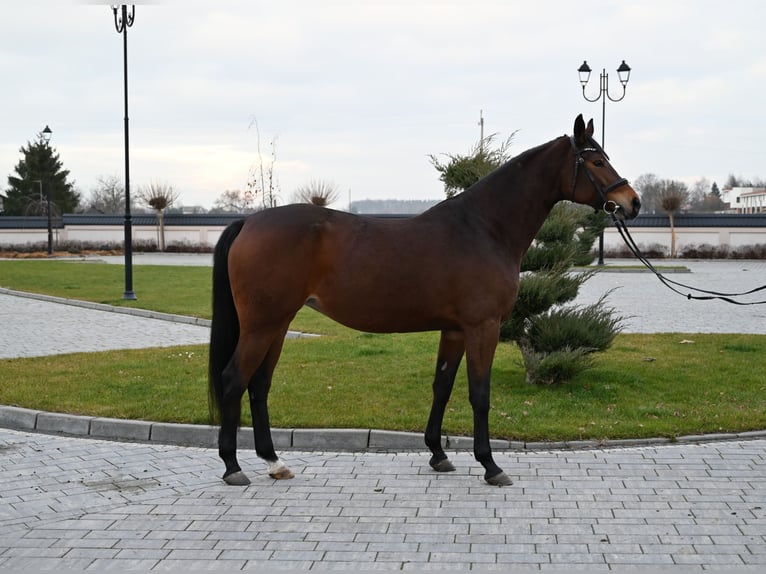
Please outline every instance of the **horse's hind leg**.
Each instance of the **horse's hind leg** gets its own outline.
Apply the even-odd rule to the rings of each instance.
[[[282,331],[276,330],[264,335],[241,334],[235,351],[223,373],[222,382],[223,390],[220,408],[221,416],[221,425],[219,435],[219,455],[226,467],[223,479],[227,484],[239,486],[250,484],[248,477],[242,472],[236,456],[237,442],[237,430],[239,426],[241,414],[241,402],[245,389],[249,391],[258,454],[268,461],[276,464],[278,460],[271,444],[271,438],[267,411],[265,405],[272,374],[282,346],[286,328]]]
[[[219,455],[225,465],[223,480],[229,485],[244,486],[250,483],[246,475],[242,472],[237,459],[236,452],[237,431],[241,414],[241,399],[246,385],[242,383],[242,376],[233,358],[227,366],[223,374],[223,392],[220,407],[221,417],[219,435]]]
[[[464,352],[464,343],[462,333],[444,331],[441,336],[433,386],[433,401],[425,436],[425,441],[432,453],[430,464],[433,469],[439,472],[455,471],[455,468],[448,458],[442,447],[441,441],[443,417],[453,388],[456,374]]]
[[[256,372],[248,388],[256,451],[257,455],[268,463],[268,474],[274,479],[292,479],[294,475],[290,470],[278,457],[273,446],[268,408],[268,395],[271,385],[272,377],[282,349],[287,328],[286,326],[274,340],[264,360]]]

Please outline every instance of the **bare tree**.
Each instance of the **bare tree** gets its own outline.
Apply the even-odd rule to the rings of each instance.
[[[255,127],[257,139],[257,160],[251,167],[247,185],[247,189],[257,197],[260,197],[263,208],[269,208],[277,206],[279,202],[279,184],[275,177],[276,151],[276,137],[273,138],[269,144],[271,149],[270,158],[265,161],[261,151],[261,139],[257,119],[253,118],[249,128]]]
[[[139,187],[137,194],[138,199],[149,206],[156,212],[158,223],[158,242],[160,251],[165,251],[164,222],[164,210],[172,205],[178,199],[179,195],[172,185],[165,183],[152,182],[148,185]]]
[[[633,187],[641,195],[641,212],[644,214],[656,213],[661,209],[658,198],[659,194],[660,180],[655,174],[647,173],[637,177],[633,183]]]
[[[334,183],[321,180],[311,180],[309,183],[301,186],[296,189],[292,196],[293,203],[307,203],[319,206],[326,207],[338,199],[338,192],[337,187]]]
[[[97,177],[97,185],[91,191],[86,207],[88,209],[107,214],[116,213],[120,213],[124,211],[125,203],[125,193],[124,186],[119,177],[113,175],[107,176],[102,176]]]
[[[245,190],[225,190],[215,201],[213,207],[213,211],[217,212],[240,213],[249,213],[257,210],[254,192],[249,189]]]
[[[700,206],[704,204],[706,197],[710,191],[711,187],[710,181],[706,178],[703,177],[696,180],[693,185],[689,189],[689,203],[692,211],[696,211],[700,209]]]
[[[658,197],[660,206],[662,210],[668,213],[671,230],[671,257],[675,258],[677,255],[675,225],[675,213],[689,200],[689,191],[686,184],[677,181],[667,180],[661,180],[659,183],[659,192]]]

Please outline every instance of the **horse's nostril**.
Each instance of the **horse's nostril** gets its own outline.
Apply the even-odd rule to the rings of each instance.
[[[641,202],[639,198],[638,197],[634,197],[632,201],[632,206],[635,212],[639,211],[641,206]]]

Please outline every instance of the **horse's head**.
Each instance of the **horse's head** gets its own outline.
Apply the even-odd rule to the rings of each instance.
[[[605,152],[593,139],[593,120],[591,119],[586,126],[581,114],[577,116],[574,126],[574,133],[570,138],[575,161],[571,187],[571,195],[565,196],[578,203],[585,204],[612,214],[621,219],[632,219],[638,215],[641,204],[638,195],[626,179],[622,178],[611,165]]]

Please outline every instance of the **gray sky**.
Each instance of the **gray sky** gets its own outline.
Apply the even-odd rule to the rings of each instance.
[[[576,71],[585,58],[594,71],[587,89],[590,97],[598,96],[599,72],[606,67],[612,96],[622,93],[615,69],[624,58],[633,70],[624,101],[606,105],[606,147],[618,172],[631,180],[646,172],[691,183],[703,176],[722,185],[730,172],[747,178],[765,177],[766,123],[766,51],[763,40],[766,5],[762,0],[527,1],[475,0],[456,1],[396,0],[223,0],[206,2],[171,0],[136,7],[135,23],[128,31],[132,189],[154,180],[174,184],[184,205],[210,206],[223,190],[245,188],[250,168],[257,163],[256,119],[260,129],[262,153],[268,158],[271,140],[276,140],[276,173],[284,202],[298,186],[317,179],[335,182],[342,195],[335,207],[345,208],[349,199],[441,199],[444,193],[428,154],[467,153],[479,137],[479,110],[483,110],[486,131],[504,138],[518,130],[511,150],[515,154],[571,131],[577,113],[593,118],[600,138],[602,104],[585,102]],[[0,187],[21,157],[18,150],[47,125],[53,130],[52,144],[85,197],[102,174],[123,177],[123,125],[122,38],[115,31],[111,9],[105,5],[29,0],[3,7],[0,28]]]

